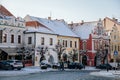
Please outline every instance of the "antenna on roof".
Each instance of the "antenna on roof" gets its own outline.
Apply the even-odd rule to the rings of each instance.
[[[52,17],[52,12],[50,10],[50,17]]]

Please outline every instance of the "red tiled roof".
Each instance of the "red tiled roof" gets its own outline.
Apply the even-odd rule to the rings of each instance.
[[[7,10],[4,6],[0,5],[0,14],[7,16],[14,16],[12,13]]]
[[[27,28],[29,26],[33,27],[37,27],[42,26],[40,27],[45,27],[45,26],[41,24],[37,21],[30,21],[26,22],[26,24]]]

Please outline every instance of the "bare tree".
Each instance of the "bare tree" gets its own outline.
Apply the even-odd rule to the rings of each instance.
[[[64,47],[60,44],[59,44],[54,47],[56,48],[52,50],[55,51],[58,55],[58,60],[60,61],[61,60],[61,56],[66,49],[65,47]]]
[[[74,63],[77,58],[78,57],[77,50],[73,49],[69,54],[68,58],[71,59]],[[73,54],[72,52],[73,50]]]
[[[40,58],[40,62],[42,62],[43,60],[47,60],[46,59],[44,54],[48,51],[48,47],[39,47],[39,51],[41,56]]]

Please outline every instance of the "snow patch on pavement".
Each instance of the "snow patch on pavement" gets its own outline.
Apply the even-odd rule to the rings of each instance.
[[[109,71],[108,72],[106,71],[93,72],[90,73],[90,75],[98,76],[109,77],[120,77],[120,71],[116,71],[116,72],[113,70]]]

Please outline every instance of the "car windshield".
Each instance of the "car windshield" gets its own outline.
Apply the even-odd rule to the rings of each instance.
[[[12,63],[15,61],[8,61],[6,62]]]

